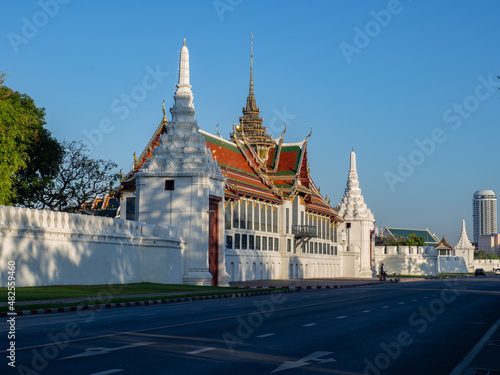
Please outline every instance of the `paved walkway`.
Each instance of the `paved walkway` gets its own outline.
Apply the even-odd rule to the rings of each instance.
[[[306,287],[327,286],[332,286],[337,285],[338,287],[352,285],[359,285],[378,281],[378,279],[332,278],[322,278],[318,279],[296,279],[290,280],[286,279],[278,280],[265,280],[255,281],[233,282],[229,283],[231,287],[241,288],[250,287],[250,288],[287,287],[294,288],[298,286]],[[211,294],[222,291],[219,288],[212,290],[157,293],[141,294],[121,295],[113,296],[113,298],[130,298],[145,297],[146,300],[149,297],[159,297],[183,295],[194,294]],[[16,301],[16,306],[39,304],[75,303],[91,300],[96,300],[95,296],[91,297],[73,298],[52,299],[25,301]],[[107,296],[103,296],[99,303],[106,303]],[[0,302],[0,306],[7,306],[9,302]]]
[[[270,280],[266,280],[230,282],[230,286],[237,287],[295,287],[299,286],[303,287],[312,286],[310,287],[319,286],[336,285],[340,286],[345,285],[360,285],[374,282],[378,282],[378,279],[370,278],[317,278],[315,279],[290,279]]]
[[[122,295],[109,296],[111,298],[128,298],[145,297],[146,300],[149,297],[158,297],[171,296],[193,294],[212,294],[215,292],[222,291],[219,289],[217,290],[191,291],[175,292],[144,294]],[[15,305],[18,306],[24,305],[41,304],[71,303],[74,303],[91,300],[95,300],[98,298],[95,296],[93,297],[72,298],[54,299],[37,300],[27,301],[16,301]],[[106,302],[108,296],[103,296],[97,303],[106,303]],[[0,302],[0,306],[7,306],[9,302]]]

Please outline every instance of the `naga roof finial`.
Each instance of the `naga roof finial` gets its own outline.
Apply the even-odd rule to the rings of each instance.
[[[166,122],[167,121],[165,111],[165,99],[163,99],[162,107],[163,115],[163,122]]]
[[[312,135],[312,127],[310,127],[310,132],[309,134],[305,139],[306,144],[308,142],[308,138]]]

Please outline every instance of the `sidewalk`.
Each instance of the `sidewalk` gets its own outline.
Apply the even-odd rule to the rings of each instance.
[[[25,310],[8,313],[6,312],[0,312],[0,317],[12,315],[26,315],[41,314],[110,308],[150,305],[211,299],[243,297],[275,293],[288,292],[317,289],[342,288],[371,285],[378,283],[378,279],[327,278],[329,279],[305,279],[283,280],[270,280],[239,282],[229,282],[231,287],[246,289],[266,289],[285,288],[285,291],[263,291],[257,290],[253,292],[240,293],[236,290],[232,293],[221,295],[217,295],[211,294],[222,290],[191,291],[145,294],[125,295],[113,296],[113,298],[131,298],[144,297],[143,301],[113,303],[101,303],[101,304],[78,306],[78,303],[90,300],[95,300],[96,297],[54,299],[47,300],[29,301],[22,301],[16,302],[16,306],[39,304],[75,303],[75,306],[54,308],[43,308],[32,310]],[[203,294],[202,296],[175,298],[176,295]],[[163,296],[168,298],[157,300],[148,300],[148,297],[161,297]],[[8,302],[0,302],[0,306],[7,306]]]
[[[292,279],[270,280],[247,281],[229,282],[230,286],[234,287],[253,288],[286,288],[311,289],[334,288],[343,288],[347,287],[373,285],[380,283],[389,283],[392,277],[388,276],[386,281],[382,282],[377,279],[379,278],[327,278],[305,279]],[[401,278],[402,283],[425,280],[427,278],[424,277],[420,278]]]

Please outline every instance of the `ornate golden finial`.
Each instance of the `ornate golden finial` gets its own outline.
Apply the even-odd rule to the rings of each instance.
[[[251,64],[250,81],[250,94],[252,94],[252,96],[254,92],[253,81],[253,33],[251,33]]]
[[[186,46],[186,40],[184,37],[183,45]]]
[[[138,165],[138,161],[135,151],[133,154],[133,160],[134,158],[133,165],[134,170]]]
[[[284,128],[284,130],[281,135],[280,138],[282,138],[286,132],[286,123],[283,122]]]
[[[308,138],[312,135],[312,127],[309,128],[311,129],[309,134],[305,139],[306,144],[308,142]]]
[[[221,134],[219,133],[218,128],[219,124],[217,124],[216,127],[216,131],[219,137],[222,138]]]
[[[164,106],[165,99],[163,99],[162,107],[163,115],[163,122],[166,122],[167,121],[166,117],[165,108],[165,104]]]

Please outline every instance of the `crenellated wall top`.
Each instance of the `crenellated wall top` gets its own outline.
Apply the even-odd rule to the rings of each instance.
[[[139,238],[157,237],[168,239],[179,239],[182,235],[182,229],[174,226],[166,226],[150,225],[140,222],[128,220],[68,213],[55,211],[34,209],[10,206],[0,206],[0,231],[4,229],[29,230],[35,230],[39,231],[83,234],[105,236],[121,236]]]

